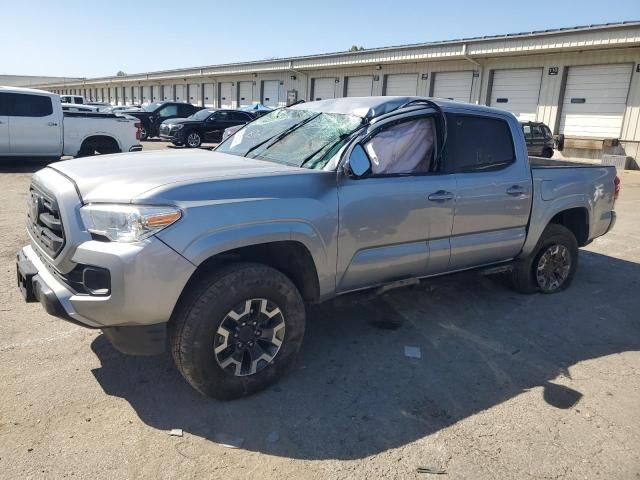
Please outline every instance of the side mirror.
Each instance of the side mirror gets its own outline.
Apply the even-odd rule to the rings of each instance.
[[[349,163],[349,169],[351,176],[356,178],[360,178],[371,172],[371,162],[369,158],[362,145],[359,144],[355,146],[350,155],[348,165]]]

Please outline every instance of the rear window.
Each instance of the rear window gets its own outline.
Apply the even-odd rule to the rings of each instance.
[[[474,172],[500,169],[514,162],[515,156],[511,132],[506,121],[498,119],[468,115],[447,114],[447,131],[448,137],[445,152],[445,159],[448,169],[458,172]]]
[[[0,99],[0,114],[4,115],[26,117],[43,117],[53,114],[53,109],[51,97],[31,94],[7,93],[3,93]]]

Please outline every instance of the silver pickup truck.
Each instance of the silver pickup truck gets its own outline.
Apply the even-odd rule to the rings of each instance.
[[[27,301],[41,301],[48,313],[86,327],[102,329],[114,346],[125,353],[150,354],[164,351],[167,336],[176,366],[193,387],[212,398],[230,399],[255,392],[274,382],[291,363],[302,344],[305,327],[305,302],[320,302],[342,294],[376,287],[385,289],[415,283],[419,279],[475,268],[490,268],[510,276],[517,291],[555,293],[568,287],[577,269],[578,248],[609,231],[615,222],[614,204],[618,187],[615,168],[528,158],[521,126],[512,114],[481,106],[412,97],[341,98],[307,103],[275,111],[252,122],[219,145],[215,151],[172,151],[100,157],[55,163],[35,173],[30,190],[27,228],[32,242],[17,254],[18,283]]]

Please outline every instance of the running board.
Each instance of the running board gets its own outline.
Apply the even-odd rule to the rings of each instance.
[[[510,272],[513,270],[513,265],[509,263],[510,264],[506,264],[492,267],[484,269],[481,272],[482,275],[491,275],[503,273]]]
[[[375,291],[375,295],[378,296],[383,294],[391,290],[412,286],[418,285],[420,282],[419,278],[409,278],[396,281],[385,285],[380,287]]]

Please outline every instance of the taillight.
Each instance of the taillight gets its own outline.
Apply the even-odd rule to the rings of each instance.
[[[614,180],[614,201],[617,200],[618,197],[620,192],[621,186],[621,182],[619,176],[616,175],[615,179]]]
[[[136,139],[139,140],[141,139],[141,124],[140,122],[136,122],[134,125],[136,128]]]

